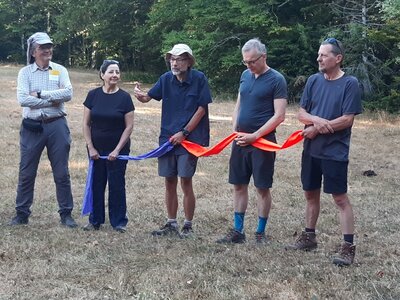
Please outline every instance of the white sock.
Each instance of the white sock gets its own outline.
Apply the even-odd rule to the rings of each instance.
[[[178,224],[176,219],[168,219],[167,222],[168,223],[175,227],[178,227]]]

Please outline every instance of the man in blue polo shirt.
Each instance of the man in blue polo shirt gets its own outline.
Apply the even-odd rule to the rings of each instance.
[[[253,176],[254,184],[257,189],[258,199],[258,224],[255,234],[255,242],[260,243],[266,242],[265,231],[272,200],[270,192],[273,180],[275,152],[269,152],[258,149],[250,145],[257,139],[261,137],[276,143],[275,130],[280,123],[284,121],[287,102],[287,82],[281,74],[267,65],[267,54],[265,45],[257,39],[251,39],[242,47],[243,64],[248,67],[242,74],[240,81],[239,94],[233,117],[233,129],[239,133],[236,141],[232,146],[229,173],[229,183],[234,184],[234,228],[229,230],[227,235],[216,241],[220,243],[245,243],[244,220],[248,202],[248,186],[251,176]]]
[[[212,102],[212,98],[207,79],[203,73],[192,68],[195,62],[192,50],[185,44],[176,44],[166,55],[166,60],[170,63],[171,71],[164,73],[153,87],[146,93],[137,85],[134,92],[135,98],[144,103],[154,99],[158,101],[162,100],[161,132],[159,138],[160,145],[168,140],[175,145],[174,149],[158,159],[158,171],[160,176],[165,177],[166,201],[168,220],[161,228],[152,232],[153,236],[176,235],[188,238],[193,233],[192,224],[195,208],[195,197],[192,185],[192,178],[195,174],[198,158],[187,152],[180,144],[185,139],[203,146],[209,146],[209,130],[208,104]],[[183,195],[183,202],[185,217],[184,225],[180,233],[177,220],[178,200],[177,190],[178,176],[180,178]]]

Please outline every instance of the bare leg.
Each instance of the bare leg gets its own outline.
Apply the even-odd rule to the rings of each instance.
[[[257,188],[258,196],[258,204],[257,202],[258,208],[258,216],[265,218],[268,218],[272,203],[272,197],[270,191],[270,189],[261,189]]]
[[[347,193],[343,193],[345,194],[333,194],[332,196],[335,202],[335,203],[339,209],[339,218],[341,226],[342,234],[354,234],[354,216],[351,204],[347,195]]]
[[[166,177],[165,180],[165,199],[167,210],[168,218],[171,219],[176,219],[177,215],[178,206],[177,185],[178,180],[177,177]]]
[[[248,187],[247,183],[242,185],[234,185],[234,196],[233,194],[234,202],[234,208],[235,212],[239,212],[242,213],[246,212],[247,207],[248,203]]]
[[[306,227],[309,228],[314,229],[316,228],[316,224],[319,216],[320,208],[320,189],[316,190],[310,191],[305,191],[305,197],[307,202],[306,205]]]
[[[183,193],[183,203],[185,216],[185,220],[192,221],[194,216],[195,208],[196,201],[193,189],[192,181],[192,177],[188,178],[181,177],[181,186]]]

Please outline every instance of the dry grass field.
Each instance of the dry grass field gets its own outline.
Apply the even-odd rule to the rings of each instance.
[[[157,175],[157,161],[153,159],[139,162],[129,162],[127,171],[128,231],[124,234],[117,233],[108,225],[96,232],[85,232],[80,229],[67,229],[60,226],[52,174],[47,157],[43,154],[36,182],[34,203],[29,225],[12,228],[6,225],[14,213],[19,157],[19,130],[21,119],[21,110],[16,99],[16,79],[19,66],[0,65],[0,145],[1,153],[0,188],[0,299],[314,299],[400,299],[400,178],[400,119],[382,114],[357,117],[353,132],[349,173],[349,190],[356,217],[356,233],[357,251],[355,264],[347,269],[331,265],[330,257],[341,240],[336,208],[328,195],[323,196],[318,227],[319,249],[313,253],[288,252],[283,249],[303,227],[304,201],[299,179],[301,144],[278,153],[273,191],[273,205],[267,230],[271,241],[266,246],[257,246],[252,239],[256,224],[255,188],[250,189],[250,200],[245,226],[249,241],[243,245],[224,246],[214,243],[232,224],[232,188],[227,182],[229,148],[217,156],[200,159],[194,182],[197,204],[194,227],[197,238],[189,240],[180,240],[173,238],[151,238],[150,233],[165,221],[163,182]],[[99,84],[98,76],[94,72],[70,71],[74,89],[74,100],[67,104],[68,118],[73,142],[70,157],[70,167],[75,205],[74,215],[81,227],[88,221],[80,216],[88,160],[81,131],[83,108],[82,103],[88,91]],[[142,154],[156,147],[160,120],[160,105],[156,100],[144,105],[134,100],[136,107],[132,155]],[[235,103],[218,101],[210,105],[212,144],[231,133],[230,116]],[[286,120],[277,133],[280,142],[302,126],[295,118],[296,107],[289,107]],[[123,89],[133,92],[133,83],[123,83]],[[378,176],[362,176],[365,170],[374,170]],[[182,206],[179,207],[179,220],[183,221]]]

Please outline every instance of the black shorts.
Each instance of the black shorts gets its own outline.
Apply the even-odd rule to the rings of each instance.
[[[257,188],[264,189],[272,188],[274,169],[274,165],[276,154],[275,152],[264,151],[251,146],[241,147],[233,143],[229,166],[229,183],[236,185],[249,184],[251,175],[253,178],[254,184]]]
[[[323,192],[330,194],[340,194],[347,193],[347,183],[348,161],[338,161],[316,158],[302,152],[302,158],[301,179],[304,191],[309,191],[316,190],[321,188],[322,178],[323,175]]]

